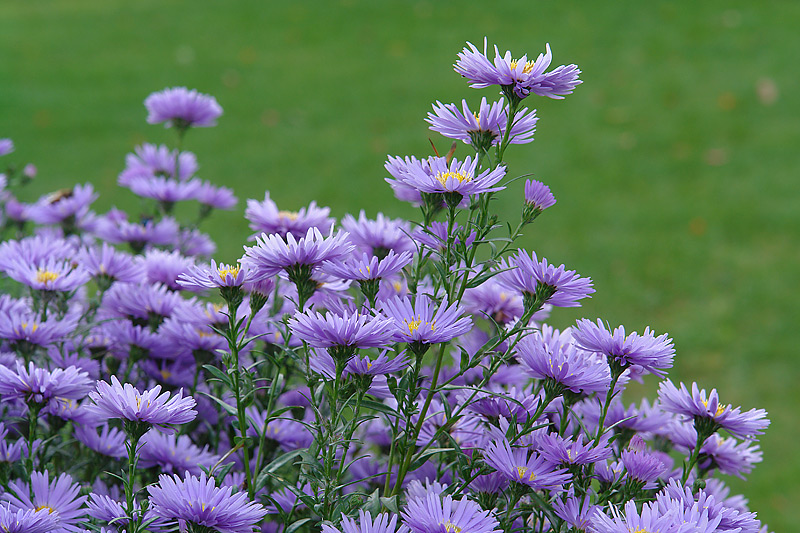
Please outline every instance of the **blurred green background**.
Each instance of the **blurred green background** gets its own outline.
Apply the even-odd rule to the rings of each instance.
[[[416,217],[415,211],[397,202],[383,180],[385,155],[430,154],[429,136],[443,152],[450,143],[427,129],[423,120],[433,101],[478,103],[481,94],[494,99],[496,90],[474,91],[450,68],[465,41],[497,43],[501,49],[536,56],[550,42],[555,64],[578,63],[585,83],[565,100],[530,99],[540,117],[535,143],[508,151],[511,174],[529,173],[549,184],[559,201],[527,233],[524,245],[595,280],[597,294],[579,310],[557,310],[552,323],[563,328],[582,315],[641,330],[646,325],[673,336],[679,354],[671,377],[717,388],[725,402],[768,409],[773,425],[761,441],[765,460],[746,481],[729,480],[735,491],[744,491],[758,515],[776,531],[800,531],[789,510],[800,501],[800,455],[797,451],[800,372],[797,291],[800,285],[799,101],[800,2],[502,2],[482,3],[415,1],[222,2],[85,0],[54,1],[0,2],[0,137],[12,137],[17,145],[14,162],[37,164],[40,177],[24,199],[79,182],[92,182],[102,194],[95,209],[138,206],[132,194],[115,184],[126,154],[140,142],[173,142],[172,132],[145,122],[144,98],[153,91],[181,84],[216,96],[225,111],[217,128],[190,131],[185,147],[198,153],[202,177],[234,188],[241,201],[236,212],[215,214],[206,228],[219,243],[218,260],[235,260],[249,231],[242,216],[245,198],[262,199],[266,189],[282,209],[294,210],[315,200],[340,217],[346,212]],[[520,208],[520,181],[502,195],[496,207],[513,219]]]

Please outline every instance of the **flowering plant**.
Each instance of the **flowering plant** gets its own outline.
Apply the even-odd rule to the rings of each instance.
[[[215,245],[198,227],[216,209],[234,208],[233,191],[196,178],[197,157],[182,146],[192,128],[214,126],[223,109],[213,97],[178,87],[154,93],[145,100],[149,123],[163,123],[177,133],[177,147],[144,145],[129,154],[118,182],[152,204],[138,220],[117,209],[99,216],[89,208],[97,196],[89,184],[42,197],[32,205],[17,201],[14,191],[32,180],[36,169],[0,173],[1,270],[8,279],[0,306],[0,527],[5,531],[195,532],[322,531],[328,533],[637,532],[757,532],[765,529],[740,496],[731,496],[720,475],[746,476],[762,458],[756,440],[769,424],[764,410],[732,407],[711,391],[663,380],[655,402],[628,403],[621,398],[630,380],[663,379],[676,356],[671,337],[645,329],[641,334],[585,318],[561,332],[546,324],[555,307],[576,307],[595,292],[591,279],[516,246],[517,238],[557,201],[546,184],[527,178],[516,227],[499,225],[492,201],[515,181],[504,159],[509,146],[532,142],[538,118],[526,100],[537,95],[561,100],[581,83],[577,65],[551,67],[550,46],[532,62],[495,49],[493,59],[469,42],[454,67],[474,88],[498,87],[501,97],[492,104],[482,99],[477,110],[437,101],[427,119],[432,130],[456,141],[446,155],[388,157],[385,167],[397,198],[420,207],[419,222],[347,215],[338,223],[314,202],[297,211],[279,210],[267,191],[263,201],[248,200],[245,215],[255,233],[241,258],[230,264],[211,259]],[[200,204],[196,220],[178,220],[174,205],[192,200]],[[0,140],[0,157],[13,152],[11,140]],[[457,159],[458,140],[470,153]]]

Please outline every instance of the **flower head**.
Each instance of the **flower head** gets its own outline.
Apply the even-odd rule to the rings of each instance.
[[[594,292],[591,278],[580,277],[574,270],[566,270],[564,265],[556,267],[548,263],[547,259],[538,260],[535,251],[530,256],[526,250],[520,249],[517,254],[511,257],[508,262],[501,260],[498,267],[505,271],[498,274],[497,278],[499,282],[509,288],[518,290],[529,298],[534,297],[542,303],[548,303],[557,307],[575,307],[579,306],[578,300],[587,297]]]
[[[174,87],[150,94],[145,100],[144,104],[148,112],[147,123],[154,124],[165,122],[167,127],[175,127],[182,130],[192,127],[207,127],[216,125],[216,119],[222,114],[222,110],[215,98],[184,87]]]
[[[178,476],[160,475],[158,483],[147,487],[153,512],[156,516],[169,520],[182,520],[193,525],[212,528],[220,533],[251,533],[267,512],[260,504],[249,501],[246,493],[241,492],[233,494],[231,486],[217,488],[213,478],[207,478],[204,472],[198,478],[187,473],[183,480]]]
[[[423,193],[458,193],[463,197],[501,190],[505,187],[496,185],[506,175],[506,167],[501,165],[494,169],[488,169],[476,175],[477,167],[477,161],[468,156],[462,163],[454,159],[448,162],[445,157],[433,157],[426,160],[430,168],[425,168],[421,165],[412,165],[408,167],[408,173],[401,175],[401,180],[407,185]]]
[[[20,509],[14,510],[7,504],[0,504],[0,531],[7,533],[45,533],[53,531],[57,528],[58,520],[57,516],[45,509],[40,510],[32,509]]]
[[[508,480],[521,483],[535,489],[551,489],[559,487],[570,480],[571,476],[565,469],[556,470],[553,464],[537,453],[529,454],[528,449],[516,447],[512,449],[506,439],[494,441],[485,448],[484,457],[487,464],[495,469]]]
[[[67,474],[62,474],[51,482],[47,471],[31,473],[30,484],[19,481],[9,483],[10,490],[2,496],[9,502],[11,509],[41,511],[45,510],[56,519],[57,528],[52,531],[65,532],[80,532],[79,523],[85,516],[86,512],[83,506],[88,496],[80,496],[80,485],[73,482],[72,477]]]
[[[472,328],[472,319],[467,316],[462,316],[463,310],[457,303],[449,306],[446,297],[438,307],[427,295],[420,294],[413,305],[408,298],[395,297],[384,301],[382,309],[383,313],[394,321],[393,338],[396,342],[405,342],[414,345],[427,345],[445,342],[464,334]]]
[[[89,393],[89,397],[94,401],[95,405],[87,408],[103,419],[118,418],[127,421],[155,426],[167,432],[172,430],[171,426],[192,422],[198,413],[194,410],[195,400],[191,397],[183,397],[181,389],[172,397],[168,391],[161,394],[160,384],[141,393],[129,383],[122,385],[115,376],[111,376],[111,385],[103,381],[99,381],[95,392]]]
[[[419,498],[410,498],[402,515],[403,520],[413,533],[440,533],[444,531],[450,533],[466,532],[473,533],[491,533],[500,532],[499,523],[490,511],[485,511],[476,503],[465,497],[459,500],[455,500],[449,495],[442,499],[439,494],[429,492],[426,496]]]
[[[85,397],[93,387],[93,382],[86,372],[81,372],[76,366],[70,366],[65,369],[58,368],[52,371],[35,367],[33,362],[30,362],[27,368],[17,361],[16,372],[0,364],[0,395],[4,401],[20,398],[29,403],[46,404],[56,400],[79,400]]]
[[[299,239],[304,237],[311,228],[316,228],[321,232],[325,234],[329,233],[335,221],[330,215],[330,207],[318,207],[316,203],[312,201],[308,206],[296,211],[287,211],[279,210],[267,191],[262,202],[252,199],[248,199],[245,217],[250,223],[250,228],[257,232],[253,237],[265,233],[269,235],[276,234],[283,238],[290,233]]]
[[[353,313],[338,315],[329,311],[325,316],[310,310],[303,313],[298,312],[288,323],[293,333],[313,347],[320,348],[329,348],[346,347],[352,349],[378,347],[387,345],[393,340],[393,321],[385,317]]]
[[[342,514],[341,530],[328,524],[322,524],[322,533],[409,533],[409,528],[404,525],[397,527],[397,522],[398,516],[386,513],[379,513],[373,521],[370,511],[359,510],[359,517],[358,521],[353,520]]]
[[[481,101],[478,111],[471,111],[466,101],[462,99],[462,111],[454,104],[443,104],[437,101],[433,108],[434,112],[428,114],[426,121],[431,124],[430,129],[438,132],[447,137],[460,140],[480,150],[485,150],[492,146],[500,143],[504,136],[508,123],[509,108],[503,99],[488,105],[485,96]],[[513,144],[520,144],[532,142],[537,120],[535,110],[527,114],[528,109],[524,108],[516,113],[509,135],[509,142]]]

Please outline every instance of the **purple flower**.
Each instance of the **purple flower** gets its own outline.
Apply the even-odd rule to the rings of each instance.
[[[215,98],[184,87],[174,87],[150,94],[145,100],[144,104],[148,112],[147,123],[154,124],[165,122],[167,127],[175,127],[182,130],[192,127],[207,127],[216,125],[216,119],[222,114],[222,110]]]
[[[415,243],[410,236],[411,232],[410,224],[406,221],[401,219],[390,219],[379,212],[374,220],[368,219],[362,209],[357,220],[350,214],[345,215],[341,221],[342,228],[349,233],[349,240],[361,250],[368,254],[376,256],[381,259],[391,250],[398,254],[404,252],[413,252],[416,248]]]
[[[67,400],[79,400],[86,396],[93,387],[93,382],[86,373],[73,366],[63,369],[58,368],[52,371],[35,367],[33,361],[26,367],[17,361],[16,372],[4,366],[0,366],[0,395],[4,401],[22,399],[27,403],[46,404],[58,399]]]
[[[408,176],[412,167],[418,167],[423,171],[429,171],[430,167],[427,160],[421,161],[413,156],[408,156],[404,158],[389,156],[384,166],[392,177],[384,179],[392,188],[396,196],[399,200],[409,202],[416,206],[423,204],[419,190],[407,183]]]
[[[548,379],[575,393],[606,392],[610,384],[611,377],[608,366],[604,361],[597,360],[590,354],[578,349],[573,345],[567,332],[561,333],[547,326],[543,326],[541,332],[536,332],[523,338],[516,346],[518,360],[531,376],[537,379]]]
[[[203,183],[198,179],[192,179],[185,181],[179,181],[160,176],[154,176],[152,177],[132,179],[127,185],[133,193],[140,197],[153,199],[166,204],[172,204],[178,202],[195,199]]]
[[[23,343],[29,343],[33,345],[46,346],[62,339],[75,329],[77,322],[77,317],[69,314],[62,320],[52,318],[42,321],[34,313],[26,311],[22,313],[0,313],[0,337],[14,344]]]
[[[46,291],[71,292],[86,283],[90,277],[89,273],[83,268],[67,260],[50,259],[37,264],[19,261],[10,265],[6,272],[9,277],[35,290]]]
[[[412,235],[414,241],[440,253],[446,249],[448,240],[448,224],[445,222],[432,222],[429,226],[416,228]],[[465,233],[464,229],[456,222],[452,229],[454,244],[458,245],[462,242],[461,234]],[[471,247],[477,236],[476,232],[473,229],[464,241],[466,247]]]
[[[187,472],[193,475],[200,475],[203,468],[209,469],[221,458],[209,451],[207,445],[202,449],[195,445],[187,435],[166,434],[156,431],[150,431],[142,439],[140,466],[144,468],[159,467],[159,472],[172,473],[182,473]]]
[[[12,139],[6,138],[2,138],[0,141],[0,156],[3,156],[13,152],[14,150],[14,144]]]
[[[112,243],[129,243],[132,249],[137,252],[141,251],[147,244],[156,245],[173,245],[177,243],[180,229],[176,220],[170,217],[165,217],[159,221],[145,220],[140,224],[129,222],[125,219],[119,220],[113,217],[106,217],[105,221],[100,224],[96,232],[98,236]]]
[[[621,456],[621,461],[627,471],[629,478],[641,483],[648,483],[653,482],[667,472],[667,467],[657,455],[648,450],[642,438],[638,434],[633,436],[627,449],[623,450]]]
[[[188,179],[197,171],[198,167],[196,156],[190,152],[180,152],[170,149],[164,145],[143,144],[135,149],[135,154],[127,154],[126,159],[126,167],[118,178],[118,185],[128,187],[133,180],[144,178],[150,178],[158,176],[184,181]],[[178,176],[175,175],[176,158],[178,165]]]
[[[232,189],[222,186],[217,186],[205,181],[200,184],[195,193],[195,198],[199,203],[212,208],[224,210],[230,210],[235,206],[238,200],[234,194]]]
[[[526,222],[531,223],[544,210],[554,205],[556,201],[548,186],[536,180],[527,179],[524,188],[525,205],[523,209],[523,217]]]
[[[0,530],[6,533],[45,533],[57,530],[58,518],[47,510],[25,509],[12,510],[8,504],[4,505],[0,505]]]
[[[609,447],[609,435],[605,433],[597,445],[591,440],[587,441],[582,435],[572,438],[564,438],[552,432],[539,437],[537,442],[539,446],[541,455],[551,463],[567,465],[587,464],[611,458],[614,451]]]
[[[430,493],[422,498],[413,498],[408,501],[405,510],[401,513],[404,523],[414,533],[468,532],[473,533],[500,533],[499,523],[491,511],[485,511],[476,503],[466,498],[454,501],[450,495],[446,496],[442,499],[438,494]]]
[[[352,374],[376,376],[400,371],[408,367],[408,360],[403,352],[390,360],[384,351],[377,358],[372,359],[368,356],[361,358],[357,357],[353,357],[348,360],[343,372],[344,376]],[[331,356],[324,352],[314,351],[310,361],[310,368],[330,380],[336,379],[335,362]]]
[[[30,219],[41,224],[57,224],[67,221],[68,219],[79,220],[85,217],[89,211],[88,206],[99,197],[94,191],[92,185],[88,183],[84,185],[75,185],[73,189],[67,189],[44,196],[29,208]]]
[[[178,282],[178,278],[191,269],[195,264],[193,259],[185,257],[178,251],[167,251],[152,249],[146,252],[141,260],[147,280],[151,283],[161,283],[173,290],[178,290],[181,288]]]
[[[92,246],[82,249],[78,256],[78,261],[89,274],[96,279],[104,279],[129,283],[143,281],[144,272],[141,264],[135,261],[131,255],[117,250],[104,241],[101,247]]]
[[[408,173],[401,175],[401,179],[407,186],[412,187],[424,193],[458,193],[463,197],[502,190],[504,186],[495,186],[505,176],[506,167],[501,165],[494,169],[487,169],[476,176],[477,161],[468,156],[462,163],[454,159],[448,163],[447,159],[443,157],[428,158],[429,169],[425,169],[420,165],[412,165],[408,167]]]
[[[722,473],[736,476],[744,480],[746,474],[750,473],[755,465],[762,461],[762,453],[757,445],[752,445],[747,441],[739,443],[734,438],[724,438],[715,434],[710,437],[701,448],[701,459],[698,463],[702,469],[716,468]]]
[[[10,503],[10,508],[14,510],[33,510],[40,511],[45,509],[55,517],[57,525],[55,532],[78,532],[83,531],[78,525],[86,515],[86,510],[83,506],[88,496],[79,496],[80,490],[80,485],[73,482],[72,477],[67,474],[62,474],[50,483],[47,470],[43,473],[33,472],[30,479],[30,486],[26,483],[19,481],[9,483],[9,491],[1,497]]]
[[[412,253],[404,252],[398,255],[390,249],[382,260],[375,256],[370,256],[364,253],[360,259],[353,256],[334,262],[324,262],[321,269],[327,274],[344,279],[361,281],[370,280],[375,280],[392,276],[400,271],[412,261]]]
[[[462,300],[462,304],[467,312],[472,314],[486,317],[500,324],[506,324],[520,317],[523,313],[523,303],[521,295],[517,292],[507,290],[491,278],[477,287],[467,289]]]
[[[636,501],[631,500],[626,503],[622,515],[612,508],[613,519],[597,508],[591,518],[590,533],[630,533],[636,531],[659,533],[678,533],[681,521],[678,515],[679,511],[676,507],[660,510],[656,503],[644,503],[640,513],[637,509]]]
[[[529,257],[527,250],[520,249],[516,255],[509,258],[508,263],[502,259],[497,267],[506,271],[498,273],[497,278],[500,283],[511,289],[520,291],[529,299],[543,300],[539,304],[548,303],[557,307],[575,307],[579,306],[578,300],[587,297],[595,291],[592,287],[592,282],[590,278],[582,278],[573,270],[566,270],[564,264],[558,267],[548,264],[547,258],[539,261],[534,251]]]
[[[733,408],[720,402],[716,389],[707,394],[705,389],[699,389],[696,383],[692,384],[691,393],[682,382],[679,389],[669,380],[665,380],[660,385],[658,396],[662,407],[666,411],[695,419],[695,425],[700,421],[708,421],[715,430],[721,428],[726,430],[733,435],[742,438],[748,438],[762,434],[769,424],[765,409],[752,409],[743,413],[740,407]]]
[[[213,254],[216,250],[216,244],[211,240],[210,236],[195,228],[184,228],[179,234],[177,238],[177,248],[184,255],[192,257],[199,257],[197,256],[207,257]]]
[[[393,321],[385,317],[354,313],[341,315],[330,312],[325,316],[310,310],[303,313],[297,313],[289,320],[288,324],[293,333],[313,347],[320,348],[333,348],[346,347],[351,349],[379,347],[388,345],[393,340]]]
[[[181,390],[171,397],[169,392],[160,393],[161,389],[160,384],[141,393],[129,383],[122,385],[115,376],[111,376],[111,385],[103,381],[98,381],[96,392],[90,392],[89,396],[96,404],[87,408],[103,419],[114,418],[151,425],[157,427],[163,431],[168,432],[172,430],[171,426],[188,423],[195,419],[197,413],[194,409],[196,401],[191,397],[184,397]]]
[[[311,228],[316,228],[325,234],[329,233],[336,219],[329,217],[330,211],[328,207],[320,208],[313,200],[307,208],[302,208],[296,212],[279,210],[276,204],[272,201],[268,191],[262,203],[252,199],[247,200],[247,208],[245,212],[245,217],[250,223],[250,228],[257,232],[253,237],[262,233],[278,235],[285,238],[287,234],[291,233],[297,238],[303,238]]]
[[[347,239],[347,234],[340,232],[325,238],[318,229],[314,227],[308,230],[306,235],[298,240],[290,233],[286,235],[285,239],[276,234],[269,235],[263,234],[257,238],[257,246],[245,248],[245,255],[241,262],[252,271],[254,280],[272,277],[284,270],[289,271],[297,267],[307,267],[310,271],[314,271],[325,261],[333,261],[347,257],[354,247]]]
[[[328,524],[322,524],[322,533],[409,533],[409,528],[402,524],[398,529],[397,524],[398,515],[386,513],[379,513],[373,521],[370,511],[359,510],[359,518],[358,522],[342,514],[341,530]]]
[[[247,276],[245,270],[239,265],[233,265],[221,263],[219,265],[212,259],[210,266],[200,265],[193,265],[185,272],[180,275],[177,280],[177,284],[182,287],[191,290],[199,290],[228,287],[241,287],[245,284]]]
[[[481,101],[479,110],[475,113],[469,109],[466,100],[462,100],[462,113],[455,104],[443,104],[438,101],[433,107],[435,113],[429,113],[426,121],[431,124],[430,129],[436,131],[449,138],[460,140],[467,144],[470,144],[478,150],[485,150],[492,146],[500,143],[507,127],[509,109],[504,100],[500,100],[489,105],[484,97]],[[509,142],[513,144],[522,144],[532,142],[537,120],[535,110],[527,115],[528,108],[524,108],[516,113],[509,134]]]
[[[599,506],[592,505],[589,498],[577,498],[571,493],[563,497],[563,500],[556,498],[552,503],[556,515],[577,531],[587,531],[589,526],[591,517]]]
[[[232,486],[216,488],[214,478],[207,478],[204,472],[197,478],[187,473],[185,477],[160,475],[158,484],[147,486],[154,514],[168,520],[182,520],[194,525],[214,529],[221,533],[251,533],[267,512],[260,504],[248,501],[246,492],[232,493]]]
[[[508,441],[504,439],[500,441],[492,441],[486,448],[484,452],[484,459],[487,465],[491,466],[507,479],[526,485],[534,489],[557,489],[570,480],[571,476],[565,469],[556,470],[553,465],[536,453],[529,454],[528,449],[519,447],[511,448]]]
[[[395,297],[384,301],[382,305],[382,312],[394,321],[393,338],[396,342],[403,342],[415,345],[427,345],[445,342],[464,334],[472,328],[472,321],[470,316],[462,317],[463,309],[457,304],[448,305],[446,297],[438,307],[427,295],[419,294],[414,304],[407,298]]]
[[[116,428],[112,428],[105,424],[100,427],[100,434],[97,433],[97,429],[84,424],[79,424],[75,426],[74,435],[77,440],[89,448],[98,453],[107,456],[121,459],[127,456],[125,445],[126,438],[124,433]]]
[[[539,55],[535,61],[528,61],[526,54],[517,60],[512,59],[510,50],[501,56],[496,45],[494,63],[487,58],[484,42],[484,53],[480,52],[475,46],[468,42],[468,48],[464,48],[458,55],[458,60],[454,66],[457,73],[470,80],[472,88],[486,88],[496,84],[508,89],[520,100],[532,93],[560,100],[564,95],[571,94],[576,86],[582,82],[578,78],[580,71],[576,65],[560,66],[549,72],[545,72],[552,60],[552,56],[549,44],[546,45],[546,53]]]
[[[672,367],[675,352],[672,341],[666,333],[656,337],[647,327],[642,335],[634,332],[626,336],[624,326],[619,326],[611,333],[599,319],[596,324],[587,319],[580,319],[572,333],[577,345],[588,351],[602,354],[607,358],[610,364],[614,363],[623,369],[633,365],[638,365],[646,371],[659,376],[665,376],[664,370]]]

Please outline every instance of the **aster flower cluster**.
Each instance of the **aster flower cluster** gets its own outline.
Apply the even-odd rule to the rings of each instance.
[[[762,458],[757,439],[770,424],[763,410],[739,408],[698,386],[661,381],[657,402],[623,400],[630,380],[664,379],[676,356],[672,338],[649,329],[631,332],[593,317],[559,331],[546,322],[561,307],[577,307],[596,291],[590,278],[515,244],[557,200],[547,184],[533,179],[517,184],[521,207],[516,225],[499,226],[492,199],[515,186],[505,158],[507,148],[533,142],[538,118],[532,102],[537,95],[561,100],[581,83],[576,65],[551,68],[551,47],[533,61],[496,50],[492,59],[469,42],[453,66],[475,88],[496,87],[500,100],[434,105],[426,120],[432,130],[457,141],[449,153],[387,158],[385,168],[397,197],[420,208],[419,223],[363,211],[337,220],[317,202],[285,211],[265,192],[263,200],[249,200],[244,214],[253,232],[240,257],[213,259],[214,243],[196,227],[214,209],[231,209],[237,201],[230,190],[200,180],[197,157],[182,147],[192,128],[213,126],[223,111],[213,97],[180,87],[154,93],[145,100],[148,123],[163,123],[177,134],[176,146],[144,144],[127,156],[118,183],[153,203],[139,219],[115,209],[99,216],[89,208],[97,196],[89,183],[47,195],[29,206],[18,203],[11,192],[32,172],[0,175],[1,272],[13,290],[0,296],[0,527],[3,531],[212,532],[285,531],[339,533],[493,533],[519,531],[720,531],[757,532],[766,530],[741,497],[730,497],[722,476],[746,477]],[[174,218],[174,204],[190,200],[201,203],[196,222]],[[0,157],[13,152],[13,142],[1,139]]]

